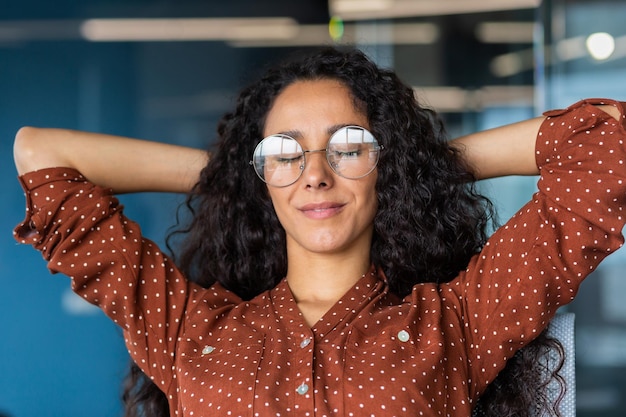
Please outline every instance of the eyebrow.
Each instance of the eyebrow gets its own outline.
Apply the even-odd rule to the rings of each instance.
[[[346,123],[344,124],[336,124],[331,126],[326,129],[326,133],[330,136],[336,132],[340,129],[349,126],[361,126],[355,123]],[[279,132],[278,134],[286,135],[295,139],[299,139],[303,138],[303,133],[299,130],[290,130],[288,131]]]

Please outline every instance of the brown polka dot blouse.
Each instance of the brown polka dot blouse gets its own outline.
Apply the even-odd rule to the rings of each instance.
[[[626,131],[623,115],[620,123],[591,104],[604,103],[616,105],[626,114],[626,105],[608,100],[583,100],[567,109],[548,112],[537,138],[536,158],[541,174],[534,198],[492,236],[482,252],[473,257],[467,269],[449,284],[417,284],[410,295],[402,299],[389,293],[384,274],[373,267],[312,329],[305,325],[286,282],[246,303],[217,284],[207,290],[187,281],[156,245],[142,236],[138,225],[125,217],[117,200],[109,191],[89,183],[76,170],[57,168],[28,173],[20,178],[27,197],[27,219],[15,228],[16,240],[34,245],[48,262],[50,270],[71,276],[73,289],[90,302],[96,304],[123,329],[130,355],[168,396],[172,416],[283,416],[292,415],[305,416],[458,416],[469,415],[473,402],[504,366],[507,359],[539,333],[560,306],[572,300],[580,283],[607,255],[622,245],[623,209],[626,193],[625,145]]]

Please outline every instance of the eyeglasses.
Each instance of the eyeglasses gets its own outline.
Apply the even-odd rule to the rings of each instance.
[[[303,150],[298,141],[291,137],[283,134],[277,134],[266,137],[256,146],[251,164],[259,178],[269,185],[276,187],[286,187],[296,182],[302,174],[306,165],[305,153],[325,152],[328,163],[334,172],[340,176],[350,179],[362,178],[372,172],[378,163],[380,152],[383,148],[369,131],[359,126],[347,126],[339,129],[331,135],[325,149],[313,150]]]

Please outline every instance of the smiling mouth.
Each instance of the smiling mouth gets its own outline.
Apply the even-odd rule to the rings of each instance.
[[[343,210],[344,205],[336,203],[325,203],[321,204],[312,204],[306,205],[300,208],[300,210],[306,217],[314,219],[323,219],[331,217]]]

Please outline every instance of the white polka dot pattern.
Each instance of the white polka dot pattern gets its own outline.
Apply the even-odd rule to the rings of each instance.
[[[20,180],[27,193],[27,219],[14,230],[17,241],[34,244],[48,262],[50,270],[71,276],[74,291],[103,309],[123,330],[131,356],[168,396],[173,416],[233,415],[368,416],[408,415],[415,416],[469,416],[473,402],[503,367],[509,358],[543,329],[558,307],[572,300],[581,281],[610,253],[622,245],[624,186],[624,125],[589,104],[600,101],[582,101],[566,110],[549,112],[537,139],[537,162],[541,172],[538,191],[530,202],[492,236],[485,248],[454,281],[438,286],[434,284],[419,285],[403,300],[389,293],[383,272],[371,270],[311,329],[305,324],[286,282],[246,303],[218,285],[205,289],[188,282],[157,246],[142,237],[139,227],[123,215],[117,200],[106,191],[87,182],[78,172],[68,169],[49,169],[23,175]]]

